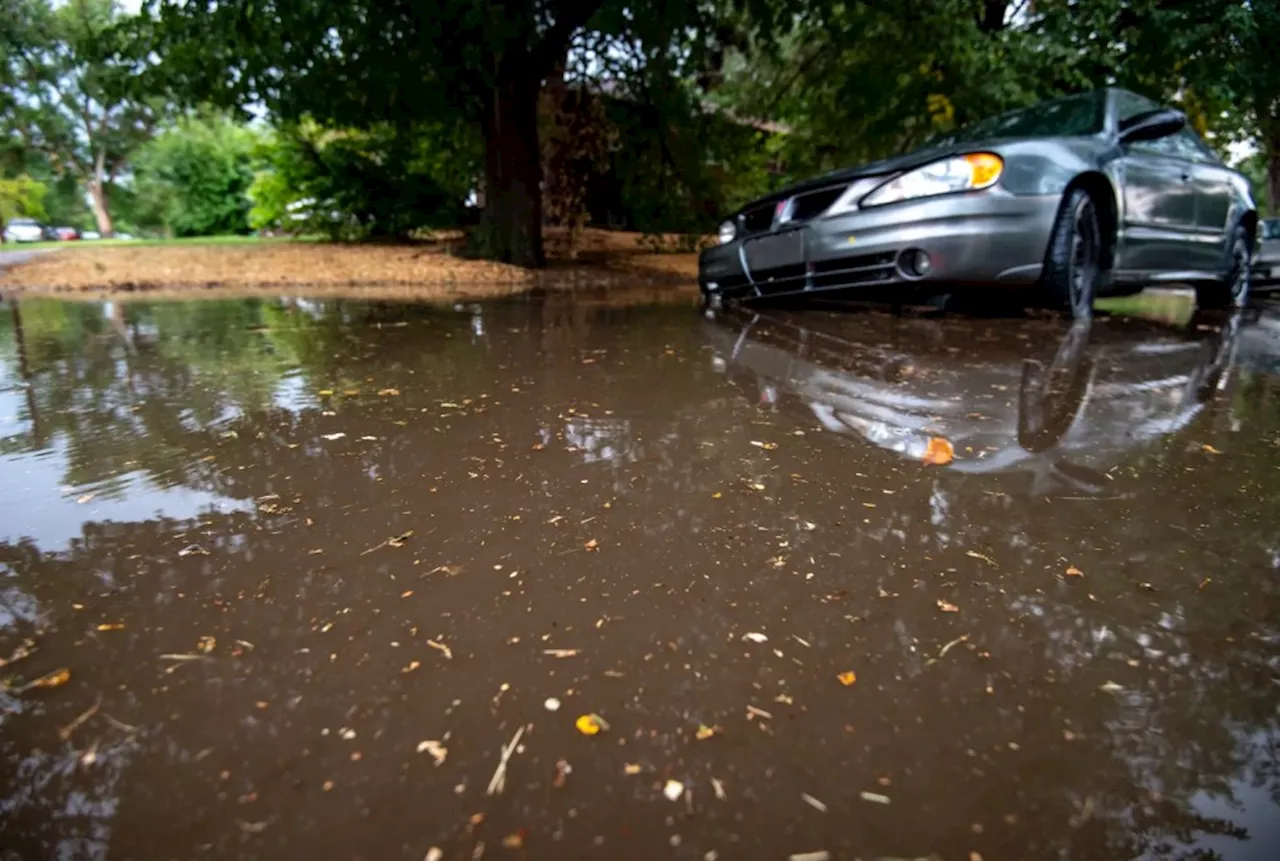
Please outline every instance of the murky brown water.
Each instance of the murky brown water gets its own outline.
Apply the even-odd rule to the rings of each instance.
[[[330,301],[101,305],[30,301],[0,312],[0,660],[34,646],[0,672],[0,858],[350,859],[497,858],[775,858],[825,849],[833,859],[1275,858],[1280,817],[1280,316],[1193,321],[1183,300],[1150,299],[1080,332],[1053,321],[784,312],[706,318],[687,307],[614,309],[532,302],[445,309]],[[931,435],[953,443],[951,465],[923,465]],[[522,727],[499,793],[487,794],[504,749]],[[609,725],[595,736],[574,727],[593,712]],[[21,689],[64,667],[65,684]]]

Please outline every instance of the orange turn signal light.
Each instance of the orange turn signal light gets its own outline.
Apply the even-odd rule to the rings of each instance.
[[[998,180],[1003,170],[1003,161],[1001,157],[992,153],[971,153],[963,156],[964,160],[970,165],[972,178],[972,188],[979,189],[988,187]]]

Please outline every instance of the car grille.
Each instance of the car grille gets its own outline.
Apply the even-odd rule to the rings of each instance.
[[[791,199],[792,212],[788,224],[804,223],[820,215],[832,206],[849,186],[848,182],[797,195]],[[749,236],[766,232],[773,228],[777,206],[780,199],[745,211],[739,218],[744,235]]]

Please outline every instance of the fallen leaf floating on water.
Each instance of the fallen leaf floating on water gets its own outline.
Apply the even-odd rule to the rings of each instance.
[[[769,451],[776,450],[778,447],[777,443],[756,441],[750,441],[750,445]]]
[[[951,442],[941,437],[930,437],[922,459],[926,465],[946,465],[952,462],[954,458],[954,448]]]
[[[399,396],[400,394],[399,390],[392,388],[385,388],[378,391],[378,396]]]
[[[641,765],[637,763],[626,763],[624,766],[624,774],[631,776],[636,775],[641,773],[642,769]]]
[[[518,832],[503,837],[502,842],[503,847],[509,849],[519,849],[523,847],[523,835]]]
[[[343,432],[335,432],[337,433],[323,434],[322,438],[329,441],[334,441],[345,438],[346,434]]]
[[[99,632],[106,632],[117,631],[125,629],[124,623],[101,623],[96,626],[96,630]]]
[[[554,712],[558,711],[561,706],[560,700],[554,697],[549,697],[544,702],[544,706],[547,711]]]
[[[609,729],[608,723],[598,715],[592,713],[581,715],[575,722],[575,727],[581,733],[588,736],[593,736]]]
[[[1084,572],[1073,565],[1065,569],[1065,575],[1071,577],[1084,577]]]
[[[847,671],[839,674],[837,677],[841,684],[845,686],[851,686],[857,681],[856,673],[852,671]]]
[[[203,654],[208,654],[216,648],[216,638],[212,636],[207,635],[200,637],[197,646],[197,650]]]
[[[682,782],[675,780],[668,780],[664,786],[663,793],[667,799],[673,802],[678,801],[685,791],[685,787]]]
[[[819,850],[810,852],[794,853],[789,856],[788,861],[831,861],[831,853],[825,850]]]
[[[938,608],[943,612],[955,613],[959,611],[959,607],[941,599],[937,601]]]
[[[70,680],[71,674],[68,668],[60,668],[36,679],[19,688],[17,692],[21,694],[34,689],[47,689],[61,686]]]
[[[869,802],[887,805],[891,803],[890,798],[884,795],[865,791],[859,793],[862,800]]]
[[[994,568],[998,568],[997,563],[990,557],[975,551],[970,550],[965,552],[967,556],[981,560],[985,562]]]
[[[743,635],[742,639],[757,643],[763,643],[767,641],[767,636],[762,633],[754,632],[750,632]]]
[[[564,658],[573,657],[579,655],[581,651],[580,649],[544,649],[543,654],[557,658]]]
[[[6,658],[0,658],[0,668],[4,667],[28,657],[36,651],[36,642],[32,639],[27,639],[20,645]]]
[[[447,757],[448,752],[446,747],[440,742],[436,740],[424,740],[417,745],[417,753],[427,753],[431,755],[437,767],[443,764]]]
[[[699,740],[706,740],[715,736],[718,732],[718,728],[708,726],[704,724],[700,724],[696,732],[696,738]]]
[[[317,392],[318,395],[323,396],[331,396],[334,394],[333,390],[327,389],[322,389]]]
[[[180,557],[184,557],[192,555],[197,555],[206,556],[210,555],[209,551],[196,544],[191,544],[179,550],[177,555]]]
[[[1223,453],[1213,446],[1205,443],[1202,447],[1202,450],[1209,454],[1216,455],[1220,455]]]
[[[746,708],[749,720],[753,717],[772,720],[773,716],[770,712],[751,705],[747,705]]]
[[[598,549],[599,544],[597,540],[593,538],[584,543],[584,549],[588,551],[594,551]]]
[[[1110,693],[1122,691],[1123,687],[1119,684],[1112,681],[1108,681],[1102,685],[1101,684],[1100,690]]]

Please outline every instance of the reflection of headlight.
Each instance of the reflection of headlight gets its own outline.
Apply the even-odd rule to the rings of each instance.
[[[719,227],[718,232],[718,239],[721,244],[726,244],[734,240],[736,236],[736,226],[732,220],[723,222]]]
[[[972,153],[935,162],[908,172],[878,187],[859,201],[862,208],[877,206],[907,200],[955,192],[988,188],[997,182],[1003,172],[1003,160],[993,153]]]

